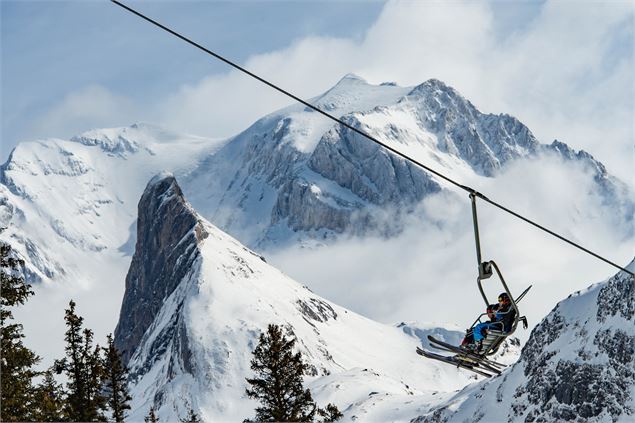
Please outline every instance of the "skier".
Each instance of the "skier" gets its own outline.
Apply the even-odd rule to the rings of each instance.
[[[489,305],[487,308],[487,314],[491,321],[477,324],[472,331],[467,334],[461,344],[462,348],[479,352],[481,348],[482,341],[486,336],[488,329],[494,329],[499,330],[505,333],[510,331],[513,324],[516,312],[511,306],[511,301],[507,293],[503,291],[498,298],[498,304]]]

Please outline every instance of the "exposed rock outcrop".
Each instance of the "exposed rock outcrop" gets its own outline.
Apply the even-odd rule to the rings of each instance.
[[[416,422],[460,422],[470,415],[474,421],[488,421],[503,420],[517,422],[583,421],[587,422],[616,421],[631,421],[635,416],[635,278],[624,272],[620,272],[606,281],[574,294],[558,304],[550,314],[535,328],[522,351],[520,359],[510,370],[499,377],[468,389],[426,415],[418,418]],[[635,260],[628,266],[631,271],[635,269]]]
[[[199,255],[198,245],[208,234],[198,220],[197,216],[184,199],[182,191],[171,174],[159,174],[149,182],[139,202],[138,210],[137,239],[134,255],[126,279],[126,289],[121,309],[119,323],[115,331],[115,341],[117,348],[121,351],[125,364],[139,345],[144,334],[156,317],[161,307],[178,285],[192,269],[193,264]],[[179,322],[175,321],[170,327],[172,331],[179,331]],[[187,349],[186,342],[180,348]],[[166,334],[167,339],[173,335]]]
[[[296,345],[308,367],[305,382],[319,384],[311,390],[318,396],[345,393],[332,400],[353,420],[370,412],[383,412],[365,399],[380,394],[396,404],[411,403],[413,395],[422,394],[427,398],[440,390],[453,390],[466,384],[472,377],[438,363],[423,361],[414,351],[421,341],[398,328],[374,322],[325,300],[269,265],[259,256],[196,214],[188,205],[172,175],[161,175],[150,182],[139,204],[138,241],[128,277],[124,302],[116,335],[117,345],[125,347],[132,397],[130,420],[141,420],[153,405],[162,421],[176,421],[184,416],[190,407],[200,414],[203,421],[240,421],[251,416],[256,403],[245,396],[245,379],[253,374],[250,364],[260,334],[271,323],[281,325],[287,333],[297,337]]]

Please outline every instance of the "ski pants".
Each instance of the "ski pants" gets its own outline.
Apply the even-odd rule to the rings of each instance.
[[[485,338],[485,335],[483,334],[483,330],[488,329],[491,327],[494,328],[499,326],[495,324],[490,322],[486,322],[484,323],[480,323],[475,326],[473,333],[474,341],[476,342],[480,341]]]

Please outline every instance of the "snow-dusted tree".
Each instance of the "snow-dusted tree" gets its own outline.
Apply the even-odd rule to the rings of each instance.
[[[156,411],[154,405],[150,408],[148,415],[147,414],[144,418],[144,422],[147,423],[157,423],[159,420],[158,416],[156,415]]]
[[[31,379],[37,374],[32,368],[41,360],[36,354],[23,345],[22,339],[24,338],[22,325],[14,322],[11,307],[24,304],[33,292],[19,272],[24,265],[23,261],[14,257],[10,245],[0,241],[0,329],[1,348],[0,367],[0,421],[25,421],[32,420],[31,412],[34,398],[34,387]]]
[[[316,410],[316,406],[309,390],[303,388],[303,376],[308,366],[303,361],[300,352],[294,353],[293,349],[296,341],[294,336],[285,336],[279,326],[270,324],[265,332],[260,335],[259,342],[253,353],[254,357],[251,361],[251,368],[256,374],[254,378],[247,378],[248,386],[246,390],[247,396],[258,400],[261,405],[256,408],[254,421],[273,421],[304,422],[313,420]]]
[[[68,380],[67,385],[68,392],[65,407],[66,417],[72,421],[105,421],[105,417],[102,412],[105,408],[106,400],[101,391],[104,372],[102,359],[100,355],[101,349],[98,345],[93,348],[93,332],[89,329],[82,329],[83,319],[75,313],[75,302],[71,300],[65,314],[67,329],[65,336],[66,346],[66,357],[55,362],[55,368],[58,373],[65,372]]]
[[[335,422],[336,421],[343,417],[343,415],[337,407],[334,404],[330,403],[323,409],[321,408],[317,410],[318,415],[323,418],[322,422],[325,423]]]
[[[185,423],[195,423],[200,422],[200,418],[199,417],[194,411],[191,407],[188,410],[188,414],[185,419],[180,419],[180,422]]]
[[[125,417],[125,411],[131,408],[128,402],[132,399],[128,392],[127,381],[127,369],[123,364],[119,353],[114,344],[112,334],[107,334],[107,346],[104,350],[104,368],[105,372],[104,387],[109,407],[112,411],[113,419],[117,422],[123,422]]]

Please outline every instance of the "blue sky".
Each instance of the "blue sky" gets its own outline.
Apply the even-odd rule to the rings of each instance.
[[[183,84],[196,82],[206,75],[227,71],[226,65],[213,60],[106,1],[95,2],[37,1],[20,2],[2,0],[2,117],[3,161],[16,142],[30,139],[32,132],[29,127],[33,119],[62,101],[66,95],[83,87],[97,84],[114,92],[141,98],[148,103],[158,101]],[[301,37],[326,34],[338,37],[360,38],[368,26],[376,19],[382,8],[382,2],[302,2],[296,1],[254,2],[228,2],[190,1],[184,2],[127,2],[205,45],[217,49],[240,63],[252,55],[278,49]],[[73,133],[46,133],[45,129],[34,136],[69,136]]]
[[[130,5],[306,98],[327,90],[345,73],[354,72],[372,82],[395,81],[402,85],[414,85],[433,77],[451,84],[484,112],[515,114],[545,143],[557,138],[579,149],[584,148],[606,163],[613,172],[628,180],[633,166],[633,37],[633,6],[631,2],[459,2],[327,2],[291,1],[199,2],[129,2]],[[186,132],[213,137],[226,137],[238,132],[260,116],[288,104],[289,100],[239,75],[195,49],[153,27],[108,2],[2,1],[2,147],[0,159],[4,161],[16,142],[43,137],[67,137],[95,127],[122,126],[145,120]]]

